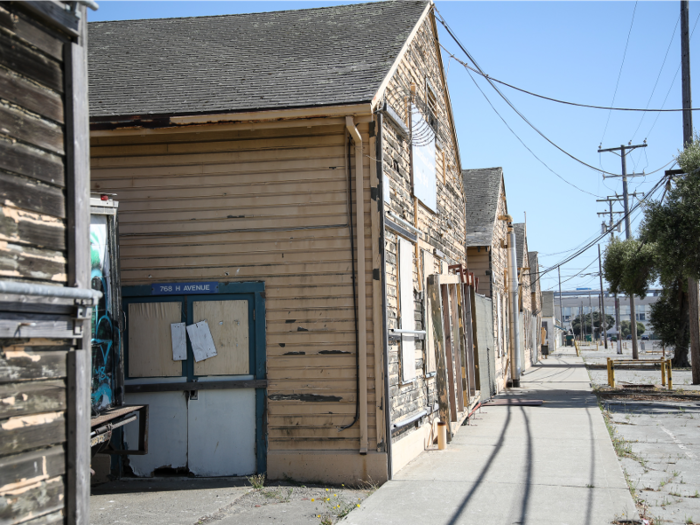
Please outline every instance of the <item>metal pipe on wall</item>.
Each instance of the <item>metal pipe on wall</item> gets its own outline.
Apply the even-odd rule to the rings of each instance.
[[[366,454],[368,450],[367,421],[367,340],[366,317],[365,312],[367,311],[366,296],[365,249],[364,198],[363,149],[363,143],[361,135],[356,127],[352,116],[346,116],[346,127],[355,144],[356,202],[356,208],[357,226],[356,230],[357,270],[358,304],[357,308],[358,316],[358,326],[357,335],[359,343],[359,378],[360,438],[360,445],[359,450],[360,454]]]

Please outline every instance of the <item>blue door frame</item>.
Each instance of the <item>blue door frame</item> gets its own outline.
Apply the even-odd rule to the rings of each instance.
[[[193,301],[236,300],[248,300],[248,316],[254,326],[249,332],[251,373],[255,380],[266,380],[265,292],[264,282],[219,282],[215,287],[216,292],[203,295],[197,293],[174,295],[154,295],[155,285],[126,286],[122,288],[123,312],[128,316],[128,304],[139,302],[178,302],[188,305],[183,310],[181,321],[189,324],[193,323],[191,306]],[[267,446],[265,418],[266,387],[256,388],[256,464],[258,473],[267,473]],[[194,361],[190,345],[188,340],[188,359],[182,362],[182,374],[189,381],[196,381],[197,377],[194,373]],[[124,353],[126,378],[128,379],[128,334],[124,339],[125,349]]]

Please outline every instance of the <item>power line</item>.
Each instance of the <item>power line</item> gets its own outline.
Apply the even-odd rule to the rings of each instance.
[[[633,108],[619,107],[603,106],[573,102],[542,95],[516,86],[496,78],[473,68],[458,58],[453,54],[440,42],[440,46],[446,53],[451,60],[453,59],[461,65],[485,78],[517,91],[552,102],[584,108],[614,111],[641,112],[643,113],[664,112],[681,112],[686,110],[681,108],[667,109],[648,109],[648,103],[646,108]],[[690,108],[694,111],[700,110],[700,108]]]
[[[681,68],[681,63],[679,65],[676,72],[662,104],[662,108],[664,106],[669,96],[674,85],[679,72]],[[647,139],[649,137],[656,124],[661,113],[658,113],[654,122],[649,130],[646,135]],[[700,12],[694,24],[690,37],[691,42],[698,22],[700,19]]]
[[[487,101],[489,105],[509,130],[526,149],[542,164],[551,172],[560,179],[567,184],[584,193],[597,197],[597,195],[592,193],[577,186],[563,177],[555,171],[545,162],[533,152],[510,126],[498,111],[484,92],[480,87],[469,71],[468,69],[467,72],[474,84]]]
[[[549,143],[567,156],[579,163],[595,171],[608,175],[615,175],[615,174],[602,170],[591,165],[582,160],[565,150],[550,139],[524,116],[502,92],[494,83],[483,71],[470,53],[466,49],[456,36],[451,28],[444,19],[435,6],[434,9],[438,15],[437,19],[443,26],[451,37],[491,86],[511,108],[522,119],[536,132]]]
[[[680,15],[677,20],[676,24],[665,55],[660,69],[658,74],[646,107],[648,107],[651,102],[665,65],[669,52],[673,43],[678,26],[680,22]],[[638,125],[630,140],[633,141],[646,115],[645,112],[642,116]]]
[[[638,2],[635,2],[630,27],[628,33],[622,60],[616,84],[612,101],[611,106],[614,106],[614,103],[618,89],[622,73],[627,51],[632,29],[634,24],[635,15]],[[603,135],[600,142],[603,143],[606,134],[609,122],[612,112],[610,111],[607,118],[606,123],[604,130]]]

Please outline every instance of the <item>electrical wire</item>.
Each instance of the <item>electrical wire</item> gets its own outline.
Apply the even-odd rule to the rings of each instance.
[[[466,71],[474,84],[487,101],[489,105],[508,129],[516,138],[532,155],[534,157],[552,173],[567,184],[582,192],[595,197],[599,197],[599,196],[581,188],[566,179],[555,171],[529,148],[525,143],[511,127],[495,107],[468,70]]]
[[[451,28],[444,19],[435,6],[434,9],[438,16],[436,18],[443,26],[450,36],[474,65],[479,72],[499,95],[521,119],[525,121],[530,127],[544,139],[561,152],[572,159],[594,171],[602,173],[606,175],[617,175],[610,172],[605,171],[595,167],[578,158],[572,154],[565,150],[550,139],[521,113],[508,98],[483,71],[471,54],[466,49],[456,36]]]
[[[665,104],[669,96],[674,85],[679,72],[681,68],[681,63],[679,65],[669,88],[662,104],[662,109]],[[650,136],[652,131],[655,127],[661,113],[658,113],[651,127],[646,135],[647,139]],[[699,19],[700,21],[700,12],[694,24],[693,29],[689,38],[689,41],[692,41],[692,39]]]
[[[670,50],[673,43],[678,26],[680,22],[680,17],[679,15],[675,26],[665,55],[650,96],[646,106],[648,108],[650,104],[656,89],[662,73]],[[646,113],[644,113],[641,118],[639,123],[632,136],[631,141],[633,141],[643,122],[646,115]]]
[[[619,107],[603,106],[573,102],[542,95],[516,86],[496,78],[480,71],[472,67],[460,60],[453,54],[440,42],[440,46],[448,56],[450,60],[454,60],[461,65],[485,78],[509,88],[537,98],[561,104],[590,109],[594,109],[610,111],[618,111],[647,113],[668,112],[684,112],[682,108],[675,109],[647,108],[635,108]],[[698,111],[700,108],[691,108],[690,111]]]
[[[614,104],[620,81],[625,61],[631,34],[634,23],[637,6],[638,2],[636,0],[633,11],[631,23],[629,29],[625,46],[618,76],[614,92],[612,101],[611,106],[614,106]],[[603,142],[607,131],[612,111],[608,112],[608,116],[604,130],[603,135],[600,142]]]

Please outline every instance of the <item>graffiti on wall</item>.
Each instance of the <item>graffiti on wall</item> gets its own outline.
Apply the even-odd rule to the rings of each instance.
[[[113,391],[114,364],[118,358],[120,334],[116,324],[112,310],[112,281],[108,237],[107,216],[98,215],[91,217],[90,234],[91,260],[91,282],[92,288],[99,291],[103,294],[97,306],[93,308],[92,323],[92,382],[91,399],[93,412],[98,413],[112,405],[114,400]]]

